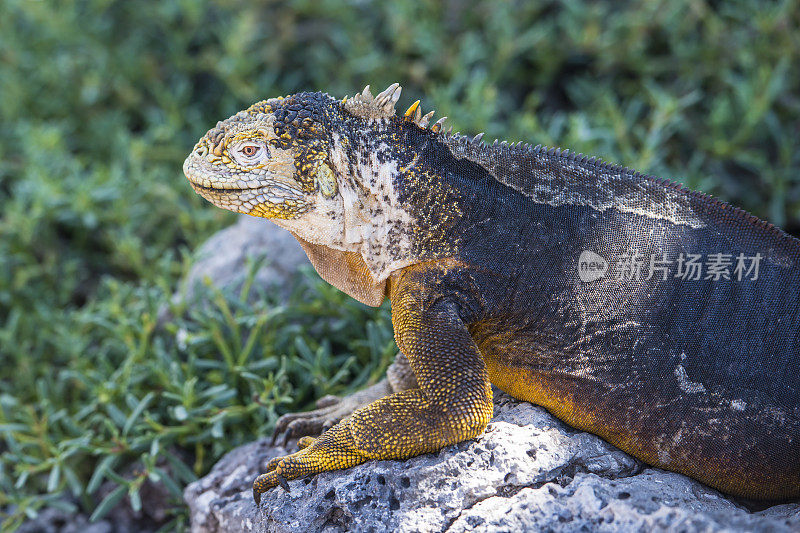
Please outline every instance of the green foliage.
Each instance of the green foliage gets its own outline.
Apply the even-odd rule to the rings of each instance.
[[[175,496],[176,520],[181,521],[180,489],[233,446],[268,432],[279,413],[307,406],[317,396],[360,386],[379,375],[393,349],[386,309],[370,311],[310,276],[303,279],[287,303],[264,294],[254,299],[209,289],[207,306],[173,309],[174,318],[158,329],[155,318],[190,263],[189,251],[234,217],[201,201],[186,184],[179,169],[186,152],[212,124],[261,98],[305,90],[324,90],[338,96],[399,81],[404,85],[404,103],[422,99],[424,108],[446,113],[457,131],[571,148],[679,181],[729,200],[796,233],[800,230],[800,151],[796,147],[800,113],[800,7],[793,1],[518,2],[504,1],[341,2],[330,0],[238,1],[5,0],[0,7],[0,366],[0,509],[7,530],[46,505],[103,514],[124,499],[136,509],[145,480],[162,485]]]
[[[344,392],[346,386],[361,386],[379,377],[396,351],[386,307],[376,313],[329,286],[307,271],[285,303],[261,287],[251,287],[255,262],[248,282],[238,295],[207,287],[204,304],[187,309],[178,304],[164,331],[157,331],[155,315],[171,294],[162,288],[104,278],[91,301],[62,319],[55,343],[64,359],[60,365],[39,367],[23,349],[11,348],[3,354],[22,371],[13,382],[4,383],[0,400],[0,431],[5,447],[0,468],[0,504],[15,504],[17,512],[6,525],[54,501],[53,496],[32,496],[66,491],[84,502],[90,510],[94,505],[89,499],[106,479],[117,485],[93,512],[101,517],[127,494],[135,511],[141,510],[140,487],[147,481],[163,484],[178,504],[183,487],[208,469],[225,452],[268,432],[281,412],[300,409],[324,394]],[[20,336],[18,320],[3,333]]]

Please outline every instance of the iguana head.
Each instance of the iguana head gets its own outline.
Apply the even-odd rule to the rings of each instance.
[[[184,163],[184,172],[197,193],[219,207],[238,212],[280,221],[294,220],[291,226],[300,227],[304,219],[319,225],[321,218],[341,215],[341,208],[336,206],[340,179],[333,170],[332,158],[346,159],[349,141],[343,140],[344,146],[334,146],[334,142],[348,136],[354,129],[352,121],[360,121],[361,126],[394,117],[394,106],[402,91],[397,83],[375,97],[369,92],[369,86],[361,93],[352,98],[339,101],[324,93],[303,93],[261,101],[217,124],[200,139]]]
[[[197,193],[217,206],[237,212],[268,218],[276,221],[293,221],[290,226],[306,226],[319,234],[315,240],[324,241],[326,233],[337,230],[333,227],[342,210],[336,179],[330,167],[330,124],[339,104],[332,97],[318,93],[302,93],[288,97],[261,101],[219,123],[202,137],[184,163],[184,172]]]

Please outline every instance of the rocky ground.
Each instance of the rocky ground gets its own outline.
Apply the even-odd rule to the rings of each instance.
[[[289,482],[291,493],[277,487],[265,493],[258,508],[252,499],[251,482],[270,458],[292,452],[295,448],[270,447],[266,438],[232,451],[206,477],[188,486],[184,496],[191,509],[193,532],[200,533],[319,531],[412,531],[429,532],[496,531],[762,531],[781,532],[800,531],[800,504],[782,504],[756,512],[685,476],[648,467],[593,435],[570,428],[540,408],[495,391],[495,415],[485,434],[476,439],[405,461],[373,461],[345,471],[331,472]]]

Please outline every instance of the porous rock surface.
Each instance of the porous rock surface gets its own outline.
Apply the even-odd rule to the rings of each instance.
[[[754,513],[702,484],[681,475],[650,468],[591,434],[569,428],[539,407],[515,400],[495,389],[495,415],[486,432],[478,438],[404,461],[372,461],[348,470],[331,472],[289,482],[291,493],[277,487],[264,494],[259,508],[252,499],[251,484],[270,458],[292,452],[297,448],[270,447],[266,438],[232,451],[216,465],[209,475],[188,486],[183,496],[191,509],[192,532],[389,531],[451,532],[476,531],[757,531],[783,532],[800,531],[800,503],[781,504]]]

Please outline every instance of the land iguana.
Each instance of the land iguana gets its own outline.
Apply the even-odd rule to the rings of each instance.
[[[322,278],[363,303],[376,306],[389,297],[396,340],[400,352],[386,383],[377,384],[352,402],[325,406],[312,414],[283,416],[275,430],[303,436],[297,453],[271,460],[252,486],[256,503],[267,489],[305,475],[350,467],[372,459],[405,459],[481,435],[493,413],[491,383],[516,398],[539,404],[572,426],[597,435],[650,465],[686,474],[724,492],[753,499],[800,498],[800,240],[738,208],[675,183],[564,150],[504,142],[489,144],[444,130],[441,120],[428,127],[432,113],[422,115],[418,100],[401,116],[394,112],[401,88],[395,83],[375,97],[368,90],[342,101],[323,93],[303,93],[261,101],[219,123],[201,138],[183,165],[195,192],[221,208],[270,219],[295,235]],[[307,435],[328,427],[317,439]]]

